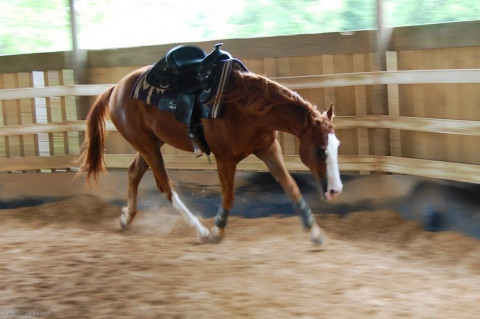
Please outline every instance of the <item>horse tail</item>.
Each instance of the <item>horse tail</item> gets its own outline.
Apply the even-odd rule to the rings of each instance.
[[[87,181],[89,181],[92,176],[96,182],[100,174],[106,171],[104,160],[104,144],[106,133],[105,116],[106,118],[109,100],[115,86],[112,87],[101,93],[97,98],[90,109],[86,119],[86,135],[83,147],[83,162],[80,168],[80,172],[86,172]]]

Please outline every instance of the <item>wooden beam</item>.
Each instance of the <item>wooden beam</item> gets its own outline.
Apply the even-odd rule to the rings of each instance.
[[[287,77],[277,77],[272,79],[292,89],[326,88],[352,86],[394,84],[423,84],[446,83],[456,84],[467,83],[480,83],[480,70],[476,69],[456,69],[454,70],[431,70],[375,72],[341,73],[343,74]],[[112,84],[94,84],[92,85],[78,85],[56,86],[41,88],[30,88],[8,89],[0,90],[0,100],[5,100],[29,98],[45,98],[57,96],[96,96],[112,86]]]
[[[0,136],[8,136],[23,135],[43,133],[60,133],[72,131],[85,131],[86,126],[86,122],[83,120],[79,120],[77,121],[69,121],[54,123],[48,123],[26,124],[22,125],[0,126]],[[106,120],[106,127],[107,131],[116,131],[116,128],[110,120]]]
[[[480,184],[480,165],[463,164],[429,160],[384,156],[371,156],[367,155],[359,156],[349,155],[339,156],[339,163],[341,171],[371,171],[411,175],[443,179]],[[18,171],[48,169],[65,169],[79,167],[80,157],[75,155],[66,155],[64,156],[32,157],[14,158],[0,158],[0,171]],[[165,157],[165,162],[168,169],[189,170],[216,170],[215,160],[212,156],[212,163],[208,162],[206,158],[196,158],[192,155],[171,155]],[[105,161],[108,168],[127,168],[136,154],[105,154]],[[238,165],[238,170],[267,171],[265,164],[255,157],[250,156]],[[291,171],[305,171],[309,170],[301,163],[299,156],[284,156],[287,169]]]
[[[65,55],[69,53],[66,52],[50,52],[46,53],[26,54],[12,55],[0,56],[0,73],[6,73],[29,72],[33,70],[39,71],[56,70],[60,70],[66,68],[65,61]]]
[[[20,157],[12,158],[0,158],[0,171],[23,171],[30,170],[53,169],[65,169],[75,167],[79,167],[78,160],[78,155],[60,155],[58,156]]]
[[[395,51],[408,50],[416,50],[442,48],[465,47],[471,47],[480,46],[480,38],[478,32],[480,28],[480,19],[475,21],[453,22],[414,26],[398,27],[393,29],[392,44],[391,50]]]
[[[456,134],[474,136],[480,136],[480,121],[461,120],[439,119],[398,116],[378,115],[374,116],[339,116],[334,118],[334,124],[337,129],[362,128],[383,128],[427,132],[450,134]]]
[[[472,183],[480,184],[480,165],[463,164],[439,161],[388,156],[339,156],[339,166],[342,171],[355,171],[360,169],[369,170],[380,172],[410,175],[450,180]]]
[[[148,65],[160,60],[171,48],[181,44],[189,44],[198,46],[207,52],[212,51],[214,44],[219,42],[224,43],[223,49],[227,51],[233,56],[240,59],[257,59],[287,57],[316,56],[326,54],[343,54],[366,53],[371,51],[370,40],[377,31],[358,31],[348,35],[338,32],[314,34],[293,35],[243,39],[230,39],[185,43],[173,43],[161,45],[139,47],[88,51],[88,68]]]
[[[476,136],[480,136],[480,121],[439,119],[411,117],[380,115],[370,115],[366,116],[336,116],[334,122],[336,129],[382,128],[415,131]],[[83,119],[76,121],[69,121],[54,123],[44,123],[4,126],[0,126],[0,137],[5,136],[23,135],[43,133],[55,133],[73,131],[84,131],[86,123]],[[106,124],[107,131],[116,131],[115,127],[111,121],[107,119]]]
[[[53,86],[42,88],[31,88],[9,89],[0,90],[0,100],[22,99],[27,98],[44,98],[66,96],[94,96],[98,95],[104,91],[112,86],[111,84],[96,84],[92,85],[75,85],[57,86]]]
[[[272,79],[286,86],[291,89],[296,89],[319,88],[352,86],[371,85],[404,84],[424,84],[447,83],[453,84],[470,83],[480,83],[480,70],[476,69],[451,69],[449,70],[424,70],[402,71],[389,71],[369,72],[347,73],[328,75],[298,76],[294,77],[280,77]]]

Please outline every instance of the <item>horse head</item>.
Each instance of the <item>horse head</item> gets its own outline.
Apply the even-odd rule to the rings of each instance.
[[[334,116],[333,103],[327,111],[321,113],[316,109],[307,113],[305,128],[299,137],[300,143],[300,157],[302,161],[311,171],[314,176],[321,185],[323,190],[324,197],[329,201],[342,192],[343,186],[340,177],[338,162],[338,148],[340,143],[335,134],[332,122]]]

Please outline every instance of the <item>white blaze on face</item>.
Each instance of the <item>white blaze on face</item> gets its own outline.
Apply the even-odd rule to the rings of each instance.
[[[340,176],[338,164],[338,149],[340,142],[337,138],[334,133],[328,133],[328,143],[326,153],[327,187],[326,193],[324,194],[326,199],[329,200],[333,199],[333,197],[341,192],[343,188],[343,185],[341,181]]]

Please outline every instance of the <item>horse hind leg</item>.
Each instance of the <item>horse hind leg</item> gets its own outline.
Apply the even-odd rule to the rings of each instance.
[[[167,197],[172,204],[175,210],[179,212],[184,218],[197,232],[197,236],[200,242],[203,243],[210,242],[212,238],[210,231],[204,226],[196,215],[191,212],[188,208],[181,200],[178,194],[175,190],[168,176],[162,160],[159,169],[153,168],[152,169],[154,172],[155,177],[159,191],[165,193]]]
[[[148,165],[144,158],[138,153],[128,169],[128,199],[127,206],[122,208],[122,213],[119,219],[119,222],[122,229],[126,229],[130,225],[134,218],[137,213],[137,198],[138,186],[141,180],[145,173],[148,169]]]
[[[174,187],[169,178],[160,149],[160,145],[154,141],[150,141],[149,139],[144,139],[143,147],[139,146],[142,156],[152,171],[155,178],[158,190],[166,196],[173,206],[189,223],[196,230],[200,242],[207,242],[211,240],[211,233],[200,221],[197,216],[190,211],[186,205],[182,202],[174,188]]]

